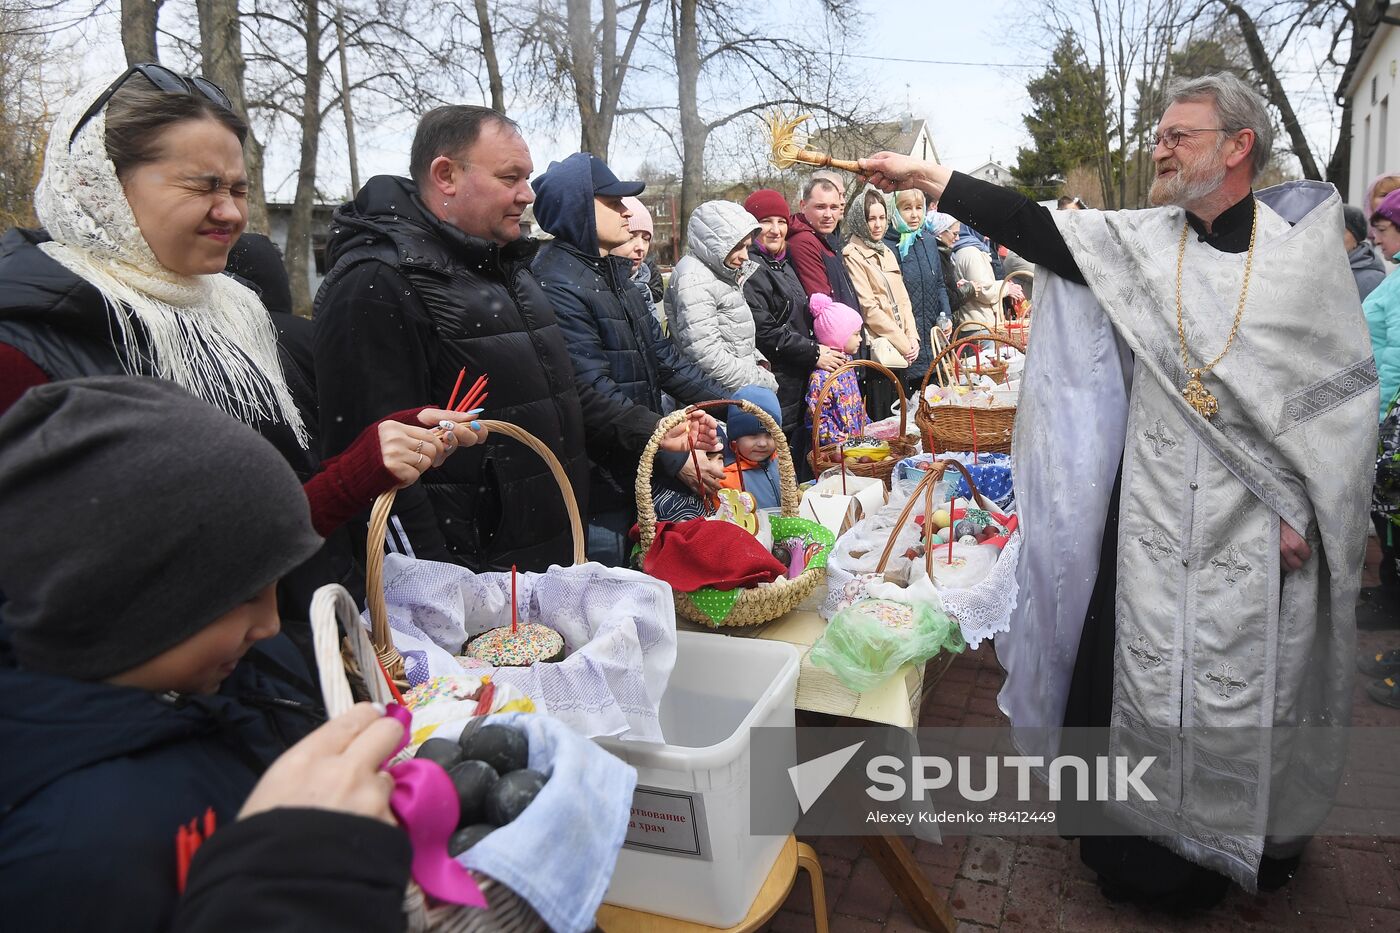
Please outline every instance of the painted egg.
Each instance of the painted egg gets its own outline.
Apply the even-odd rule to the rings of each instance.
[[[978,544],[977,539],[971,535],[964,535],[958,539],[958,543],[964,545],[974,545]]]
[[[938,509],[933,514],[933,521],[935,526],[939,528],[944,528],[948,526],[950,522],[950,518],[948,510],[944,509]]]

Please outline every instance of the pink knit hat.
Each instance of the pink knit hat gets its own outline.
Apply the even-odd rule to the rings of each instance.
[[[813,317],[813,327],[816,338],[823,345],[844,352],[847,343],[852,335],[859,331],[864,323],[859,312],[846,305],[836,302],[825,294],[817,293],[810,296],[809,304]]]
[[[645,232],[654,235],[654,225],[650,213],[643,203],[636,197],[623,197],[622,202],[630,213],[628,222],[629,232],[634,233]]]

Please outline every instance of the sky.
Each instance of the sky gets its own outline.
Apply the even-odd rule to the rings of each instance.
[[[981,0],[976,4],[952,0],[882,0],[868,3],[860,21],[864,34],[856,64],[874,96],[894,114],[910,113],[926,120],[943,163],[969,171],[990,159],[1012,166],[1018,146],[1029,143],[1021,117],[1030,108],[1025,83],[1040,73],[1050,55],[1036,25],[1026,21],[1027,6],[1004,0]],[[1319,53],[1304,43],[1296,43],[1278,64],[1316,152],[1330,153],[1339,111],[1328,103],[1336,71],[1315,72]],[[356,123],[361,179],[377,173],[405,174],[413,121],[406,115],[381,120],[368,114]],[[68,66],[75,75],[90,76],[116,72],[123,66],[114,15],[92,25],[72,45]],[[622,126],[615,132],[609,161],[623,177],[644,162],[677,162],[666,140],[648,126]],[[527,103],[516,100],[511,105],[524,111],[527,138],[538,171],[578,149],[577,125],[531,119]],[[268,148],[266,180],[271,201],[291,201],[298,144],[293,134],[279,133],[264,141]],[[323,140],[319,185],[332,201],[350,190],[342,127],[330,120]],[[640,85],[635,89],[654,100],[666,95],[666,87]],[[463,88],[463,102],[482,103],[477,88]],[[766,149],[767,142],[754,121],[754,146]]]

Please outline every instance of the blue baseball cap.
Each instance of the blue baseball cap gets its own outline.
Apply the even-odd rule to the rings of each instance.
[[[589,155],[594,196],[617,197],[636,197],[646,188],[645,183],[640,181],[628,182],[620,181],[605,163],[594,155]]]

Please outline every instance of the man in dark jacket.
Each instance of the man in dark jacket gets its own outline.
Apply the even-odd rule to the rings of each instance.
[[[584,432],[610,427],[600,395],[582,395],[575,385],[566,344],[551,306],[527,268],[538,246],[520,237],[519,216],[534,197],[527,180],[533,168],[528,148],[513,122],[486,107],[450,106],[431,110],[419,123],[411,151],[411,179],[378,175],[335,214],[327,255],[332,267],[316,298],[316,375],[324,449],[336,451],[386,413],[431,402],[446,404],[463,367],[468,387],[480,375],[489,375],[489,415],[529,431],[547,445],[563,463],[581,507],[586,508],[588,470]],[[546,464],[533,451],[501,435],[465,451],[398,496],[388,534],[389,546],[408,555],[460,562],[476,570],[542,569],[571,560],[570,530],[559,489]]]
[[[859,300],[841,256],[841,245],[837,229],[845,210],[838,188],[826,178],[812,176],[804,186],[798,214],[792,215],[788,237],[790,258],[807,295],[822,293],[843,304],[859,309]]]
[[[1360,299],[1364,301],[1386,276],[1386,269],[1376,250],[1367,239],[1368,225],[1366,216],[1361,209],[1352,205],[1343,205],[1345,227],[1343,235],[1344,246],[1347,250],[1350,267],[1357,286]]]
[[[661,418],[663,391],[683,405],[725,397],[725,393],[665,337],[638,289],[630,281],[630,261],[608,253],[632,239],[623,198],[639,195],[645,185],[619,181],[602,161],[587,153],[577,153],[552,166],[533,183],[536,192],[535,215],[542,228],[554,237],[535,257],[532,269],[552,304],[567,339],[579,392],[595,392],[607,413],[601,429],[590,432],[588,443],[593,464],[589,513],[590,558],[611,564],[622,564],[625,534],[635,519],[635,482],[638,459]],[[657,471],[696,488],[695,458],[675,452],[658,456]],[[706,441],[713,442],[713,419],[707,419]],[[713,487],[723,478],[715,471]]]

